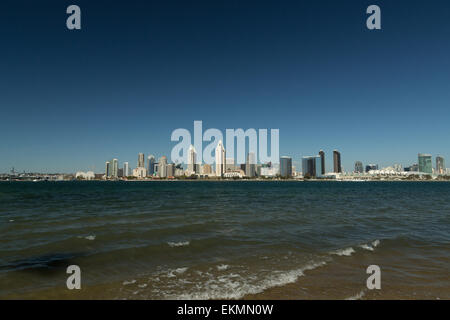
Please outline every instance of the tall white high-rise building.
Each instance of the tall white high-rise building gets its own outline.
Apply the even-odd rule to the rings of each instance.
[[[159,160],[158,167],[158,171],[159,177],[164,178],[168,177],[167,176],[167,158],[166,156],[162,156]]]
[[[196,173],[196,158],[197,154],[195,149],[193,145],[190,145],[188,152],[188,160],[187,158],[188,165],[188,170],[190,174],[192,174]]]
[[[126,177],[130,176],[129,162],[128,164],[128,162],[124,162],[123,169],[123,176]]]
[[[115,178],[119,177],[118,176],[118,159],[113,159],[112,162],[112,172],[111,176]]]
[[[221,140],[220,140],[215,150],[215,154],[216,172],[216,176],[220,177],[225,173],[226,163],[226,152],[223,146],[223,144]]]

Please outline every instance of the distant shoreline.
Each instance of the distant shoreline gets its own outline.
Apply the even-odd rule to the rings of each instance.
[[[84,180],[79,180],[75,179],[71,180],[40,180],[36,181],[30,180],[21,180],[0,180],[0,182],[100,182],[111,183],[122,182],[126,183],[133,182],[322,182],[384,182],[450,182],[450,180],[436,179],[432,179],[428,180],[424,179],[411,180],[405,179],[379,179],[357,180],[316,179],[141,179],[119,180],[104,180],[100,179]]]

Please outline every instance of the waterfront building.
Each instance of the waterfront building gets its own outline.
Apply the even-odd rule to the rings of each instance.
[[[140,168],[145,168],[145,158],[143,153],[139,153],[138,156],[138,160],[137,167]]]
[[[322,166],[321,168],[322,163],[320,155],[316,155],[318,156],[306,156],[302,158],[302,164],[303,176],[306,177],[319,178],[323,176],[322,173]]]
[[[175,164],[171,163],[167,165],[167,177],[175,177]]]
[[[113,159],[112,162],[111,175],[113,178],[117,178],[118,176],[118,159]]]
[[[429,154],[423,154],[419,153],[418,156],[418,160],[419,172],[424,173],[432,174],[432,156]]]
[[[333,157],[334,173],[342,173],[341,160],[341,155],[339,151],[335,150],[333,152]]]
[[[255,155],[253,152],[249,152],[247,155],[246,167],[245,173],[247,177],[255,177],[256,173],[256,167],[255,169],[256,162]]]
[[[148,176],[153,176],[155,172],[155,157],[153,155],[149,155],[147,161],[147,172]]]
[[[362,173],[364,172],[363,167],[363,165],[361,161],[356,161],[355,164],[355,168],[354,172],[357,173]]]
[[[225,173],[226,163],[226,152],[223,146],[223,144],[221,140],[220,140],[215,150],[215,156],[216,176],[219,177],[223,177],[221,176]]]
[[[245,174],[242,170],[231,170],[233,171],[228,171],[223,174],[223,177],[226,178],[243,178]]]
[[[287,178],[292,177],[292,158],[285,156],[284,156],[280,158],[280,175],[281,177],[285,177]]]
[[[202,168],[202,172],[201,173],[205,175],[209,175],[212,174],[212,169],[210,164],[203,164]]]
[[[256,176],[260,177],[261,175],[261,171],[262,165],[260,164],[256,164],[256,169],[255,167],[256,172]]]
[[[106,161],[105,166],[105,175],[107,178],[111,176],[111,163],[108,161]]]
[[[263,167],[265,166],[261,167],[261,170],[259,175],[265,177],[275,177],[278,173],[278,172],[277,168],[273,167]]]
[[[235,165],[235,161],[234,158],[226,158],[226,166],[225,170],[226,172],[235,170],[237,169]]]
[[[436,159],[436,173],[442,175],[446,173],[445,162],[444,158],[440,156],[437,156]]]
[[[323,150],[320,150],[319,153],[319,155],[321,159],[321,172],[322,170],[321,174],[324,175],[325,175],[325,154]]]
[[[365,170],[367,174],[370,171],[374,171],[379,169],[378,164],[368,164],[370,165],[366,165],[366,170]]]
[[[408,167],[405,167],[404,170],[406,172],[417,172],[419,171],[418,166],[418,164],[414,164]]]
[[[167,158],[166,156],[162,156],[159,160],[158,167],[158,171],[159,177],[164,178],[168,177],[167,176]]]
[[[124,162],[123,169],[123,176],[126,177],[130,176],[129,162],[128,164],[128,162]]]
[[[145,167],[138,167],[134,169],[133,170],[133,176],[140,179],[145,178],[147,175],[147,171]]]
[[[181,168],[175,167],[175,177],[179,177],[184,176],[184,170]]]
[[[118,171],[118,177],[122,178],[124,175],[124,173],[123,168],[119,168]]]
[[[187,158],[188,164],[188,169],[189,175],[197,173],[196,162],[196,158],[197,154],[195,149],[193,145],[190,145],[189,149],[188,150],[188,160]]]
[[[86,172],[80,172],[82,171],[75,173],[75,178],[78,179],[91,180],[95,178],[95,176],[94,172],[90,171]]]

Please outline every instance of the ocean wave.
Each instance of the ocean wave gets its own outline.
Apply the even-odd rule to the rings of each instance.
[[[377,247],[379,245],[380,241],[378,240],[374,240],[370,245],[368,244],[364,244],[360,245],[360,247],[366,250],[370,251],[374,251],[375,247]]]
[[[121,284],[126,285],[133,284],[137,282],[138,281],[134,279],[130,281],[125,281]]]
[[[274,271],[264,276],[255,275],[244,275],[236,273],[231,273],[215,276],[209,273],[203,273],[209,277],[198,283],[193,290],[183,290],[183,294],[168,292],[163,293],[163,298],[167,299],[184,300],[226,299],[240,299],[247,295],[260,293],[270,288],[284,285],[296,282],[300,276],[304,276],[304,272],[308,270],[312,270],[326,264],[326,262],[321,262],[308,264],[300,268],[288,271]],[[181,279],[179,285],[183,285]]]
[[[167,244],[171,247],[175,247],[188,246],[190,243],[190,241],[185,241],[181,242],[167,242]]]
[[[373,247],[368,245],[369,244],[363,244],[359,246],[362,247],[360,248],[370,251],[374,251],[374,248]]]
[[[222,264],[217,266],[217,270],[222,271],[226,270],[230,267],[228,265]]]
[[[167,275],[168,278],[172,278],[177,276],[178,275],[185,273],[188,269],[187,267],[182,267],[180,268],[179,268],[168,270]]]
[[[350,256],[356,251],[351,247],[339,250],[337,250],[330,253],[332,254],[340,256]]]
[[[90,235],[86,236],[79,236],[76,238],[84,239],[92,241],[96,239],[96,236],[94,235]]]

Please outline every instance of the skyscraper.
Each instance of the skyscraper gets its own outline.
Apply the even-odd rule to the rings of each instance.
[[[174,177],[175,175],[175,164],[171,163],[167,165],[167,177]]]
[[[253,152],[249,152],[247,155],[247,157],[245,173],[247,177],[255,177],[256,173],[256,162],[255,155]]]
[[[334,173],[340,173],[342,172],[341,161],[341,153],[336,150],[334,150],[333,153],[333,159],[334,169]]]
[[[215,154],[216,172],[216,176],[220,177],[225,173],[226,163],[226,152],[224,148],[221,140],[220,140],[215,150]]]
[[[112,161],[111,176],[115,178],[119,177],[118,176],[118,159],[113,159]]]
[[[325,175],[325,154],[323,150],[321,150],[320,149],[319,154],[321,161],[321,174],[324,175]]]
[[[363,165],[361,161],[356,161],[355,163],[355,167],[354,172],[357,173],[362,173],[364,172],[363,167]]]
[[[292,158],[285,156],[284,156],[280,158],[280,176],[288,178],[288,177],[292,177]]]
[[[302,158],[302,168],[304,177],[312,177],[316,178],[318,177],[322,177],[322,160],[320,155],[316,155],[318,156],[307,156]]]
[[[139,153],[138,156],[138,160],[137,167],[140,168],[145,168],[145,157],[143,153]]]
[[[164,178],[168,177],[167,176],[167,160],[166,156],[162,156],[159,160],[159,161],[158,169],[159,177]]]
[[[420,172],[430,174],[432,174],[432,156],[429,154],[423,154],[419,153],[418,156],[419,173]]]
[[[155,171],[154,172],[155,162],[155,157],[153,155],[149,155],[147,161],[147,172],[148,176],[153,176]]]
[[[368,164],[370,165],[366,165],[366,170],[364,171],[368,172],[374,170],[378,170],[379,168],[377,164]]]
[[[196,158],[197,154],[195,149],[193,145],[190,145],[188,152],[188,157],[187,162],[188,160],[188,170],[190,174],[195,174],[196,172]]]
[[[111,165],[109,161],[106,161],[105,166],[105,175],[106,177],[110,177],[111,175]]]
[[[124,162],[123,169],[123,173],[124,177],[126,177],[130,176],[129,162],[128,164],[128,162]]]
[[[441,175],[446,173],[445,162],[444,158],[440,156],[437,156],[436,159],[436,172]]]

